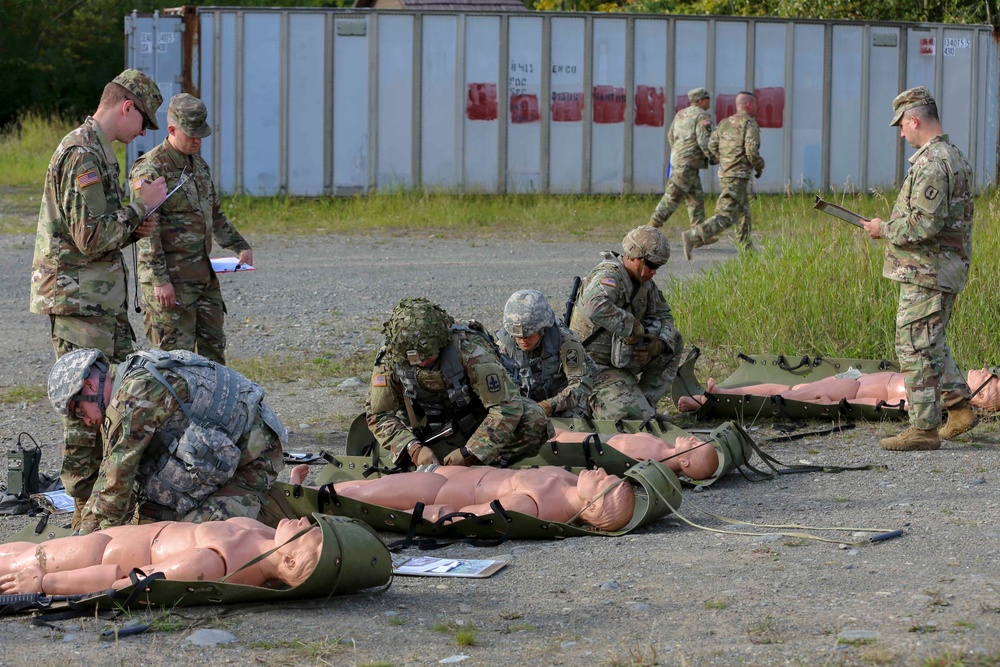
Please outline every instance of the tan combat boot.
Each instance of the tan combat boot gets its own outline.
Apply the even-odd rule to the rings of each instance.
[[[979,417],[969,406],[967,402],[954,407],[947,411],[948,417],[946,423],[938,429],[939,437],[944,440],[950,440],[962,434],[967,432],[979,424]]]
[[[911,426],[898,435],[880,440],[880,446],[884,449],[891,451],[926,451],[939,449],[941,445],[941,439],[936,429],[921,429]]]
[[[682,232],[683,249],[686,260],[690,261],[692,256],[692,249],[706,245],[697,235],[693,230],[689,230]]]

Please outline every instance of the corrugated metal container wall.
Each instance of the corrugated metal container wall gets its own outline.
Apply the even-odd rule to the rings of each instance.
[[[703,85],[712,92],[715,123],[734,112],[737,91],[756,90],[766,171],[757,184],[760,191],[892,188],[901,179],[912,151],[889,125],[891,99],[904,88],[925,84],[936,94],[945,129],[974,165],[978,186],[995,183],[998,135],[998,48],[988,27],[565,13],[514,14],[203,8],[183,19],[159,15],[126,17],[128,64],[154,76],[167,99],[183,88],[205,99],[215,131],[202,148],[222,191],[253,194],[338,195],[416,187],[449,192],[660,193],[670,168],[665,133],[675,113],[687,105],[686,90]],[[129,161],[163,139],[162,130],[129,144]],[[714,169],[704,176],[707,189],[718,189]],[[165,104],[158,118],[165,126]]]

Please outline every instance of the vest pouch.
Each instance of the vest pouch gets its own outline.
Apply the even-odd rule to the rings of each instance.
[[[181,516],[200,505],[202,501],[232,479],[240,460],[241,450],[226,434],[191,422],[179,439],[170,444],[165,463],[143,483],[142,495],[144,499],[173,509]]]
[[[637,370],[628,368],[630,365],[634,366],[633,361],[633,353],[636,347],[625,342],[624,338],[616,334],[612,334],[612,338],[610,360],[613,366],[620,369]]]

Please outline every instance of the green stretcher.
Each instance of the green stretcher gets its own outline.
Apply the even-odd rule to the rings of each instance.
[[[55,612],[69,608],[78,610],[82,607],[107,610],[119,608],[164,607],[279,602],[312,598],[322,598],[382,587],[386,589],[391,581],[391,556],[385,544],[367,524],[344,517],[311,513],[311,517],[322,529],[323,538],[320,559],[310,577],[299,586],[277,589],[215,581],[169,581],[161,578],[144,580],[133,576],[134,584],[117,591],[107,591],[84,596],[62,596],[70,599],[52,599],[37,595],[0,596],[0,615],[21,611],[41,610]],[[69,535],[69,529],[53,528],[43,532],[37,541]],[[24,541],[28,535],[18,533],[7,541]]]
[[[569,431],[597,434],[582,443],[559,443],[554,441],[546,442],[535,456],[508,462],[507,468],[524,468],[554,465],[574,470],[600,468],[611,474],[622,475],[640,462],[605,444],[608,439],[616,434],[646,432],[671,442],[678,437],[695,435],[664,421],[611,421],[557,418],[550,420],[554,426]],[[386,452],[382,450],[368,428],[363,414],[353,421],[348,434],[347,455],[327,456],[328,464],[319,474],[317,481],[319,485],[398,472]],[[720,466],[711,478],[695,481],[681,475],[679,480],[684,484],[703,486],[710,485],[723,476],[746,465],[757,448],[748,433],[734,422],[726,422],[711,431],[708,436],[697,435],[698,439],[709,441],[719,454]],[[440,459],[451,450],[436,452]]]
[[[307,515],[318,512],[348,517],[362,521],[379,531],[406,533],[410,537],[417,536],[436,539],[460,540],[483,546],[499,544],[507,539],[555,539],[588,535],[611,536],[622,535],[671,513],[680,506],[682,495],[681,485],[675,474],[663,464],[653,461],[646,461],[632,466],[622,474],[625,482],[634,485],[636,492],[636,503],[632,518],[627,525],[617,531],[605,531],[586,526],[552,522],[505,509],[498,502],[492,505],[493,513],[482,516],[467,516],[444,522],[432,522],[419,516],[419,508],[413,513],[392,509],[339,496],[329,484],[316,488],[278,483],[275,490],[284,492],[283,511],[291,515]]]
[[[906,419],[905,400],[892,403],[880,402],[875,405],[852,403],[845,399],[836,404],[824,405],[785,399],[779,396],[765,396],[729,394],[709,394],[695,376],[694,369],[700,350],[694,347],[680,368],[672,386],[672,397],[676,405],[681,397],[707,394],[708,400],[697,411],[682,413],[700,419],[730,418],[747,424],[761,418],[856,420]],[[842,373],[853,367],[863,373],[899,372],[899,365],[893,361],[863,359],[773,355],[748,355],[740,353],[741,364],[735,372],[716,386],[726,389],[732,389],[755,384],[772,383],[792,385],[823,379]]]

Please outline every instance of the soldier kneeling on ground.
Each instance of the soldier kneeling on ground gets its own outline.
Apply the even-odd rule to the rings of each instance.
[[[503,327],[495,332],[501,351],[517,363],[521,393],[539,403],[547,416],[571,418],[585,416],[587,409],[587,401],[593,389],[596,367],[578,339],[566,326],[556,321],[555,314],[542,293],[537,290],[519,290],[511,296],[504,307]]]
[[[90,426],[101,425],[104,455],[92,495],[72,525],[82,534],[131,522],[137,501],[140,521],[176,520],[198,522],[244,516],[275,526],[281,517],[272,513],[267,495],[283,467],[282,448],[288,434],[275,413],[264,402],[264,389],[235,371],[188,351],[132,353],[122,364],[111,364],[98,349],[79,349],[65,355],[56,362],[49,375],[48,395],[58,414],[80,420]]]
[[[394,463],[423,465],[442,462],[446,465],[498,464],[518,458],[534,455],[553,432],[542,409],[534,401],[520,396],[512,378],[508,374],[492,339],[477,323],[459,324],[439,306],[423,298],[406,298],[396,306],[384,326],[385,344],[376,357],[366,409],[366,421],[379,445],[390,452]]]

